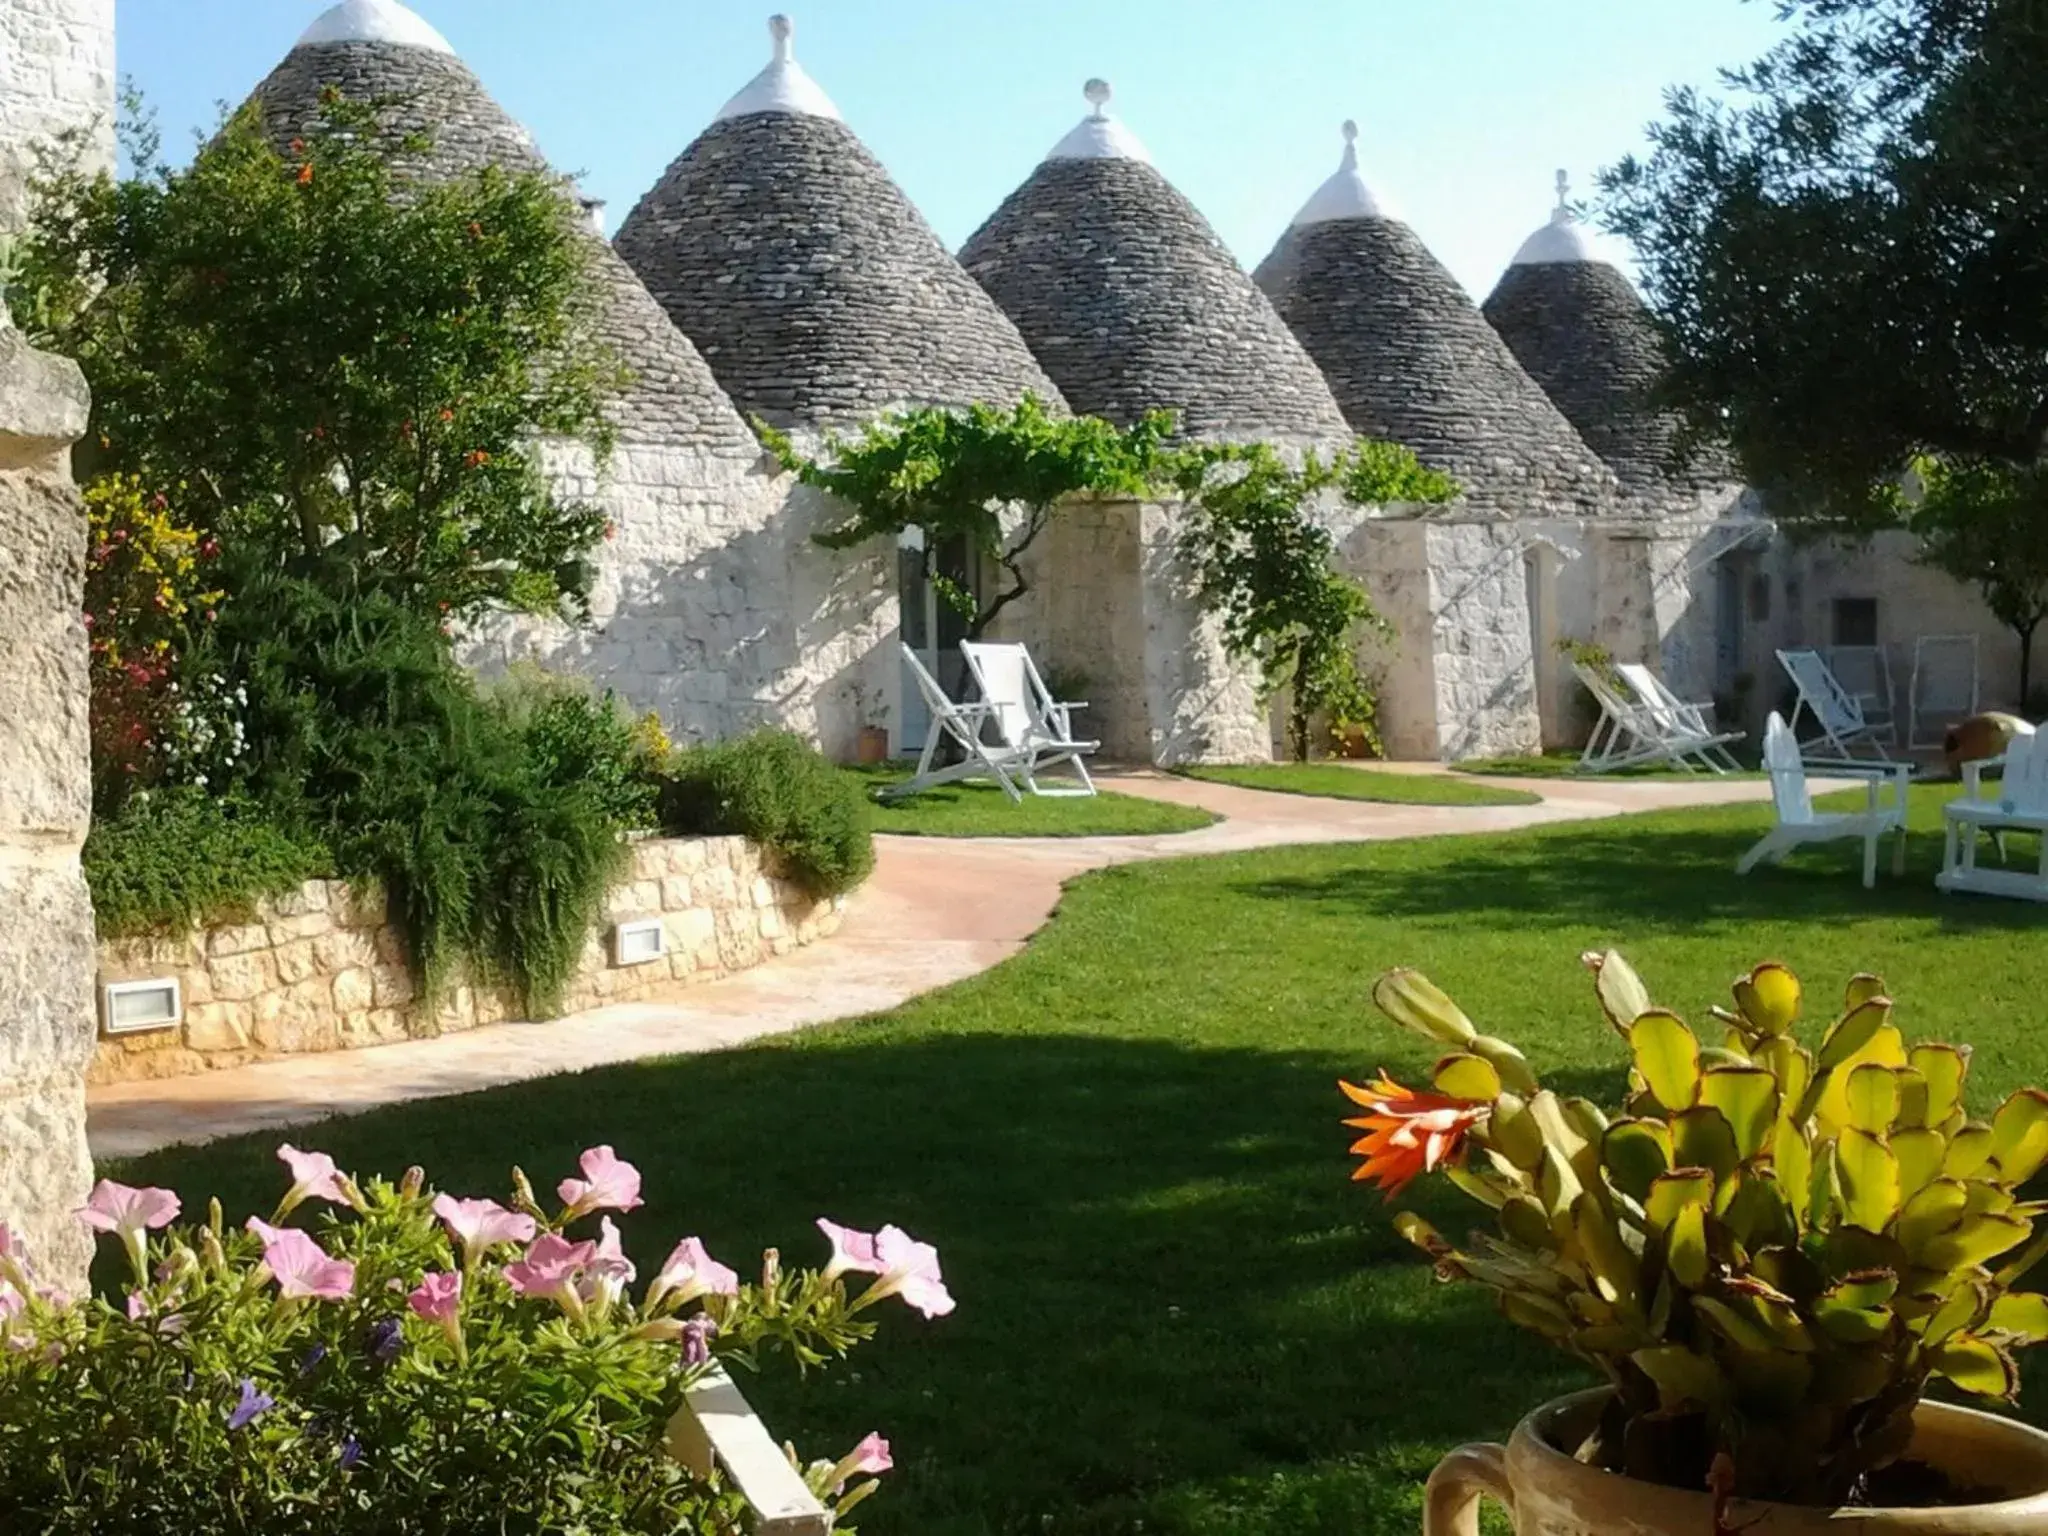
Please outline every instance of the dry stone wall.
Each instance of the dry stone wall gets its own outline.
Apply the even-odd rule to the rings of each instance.
[[[178,1029],[103,1038],[90,1077],[102,1083],[183,1075],[291,1054],[349,1049],[459,1032],[519,1017],[514,997],[455,977],[432,1004],[419,996],[399,931],[388,923],[380,895],[342,882],[318,881],[260,905],[249,922],[171,936],[108,941],[99,947],[100,983],[177,977],[183,991],[184,1019]],[[564,1000],[564,1012],[661,999],[690,984],[742,970],[826,936],[839,926],[839,902],[814,900],[777,872],[763,850],[742,838],[646,840],[633,846],[630,869],[609,894],[604,922],[589,938]],[[667,950],[661,960],[616,966],[610,949],[614,924],[659,919]]]

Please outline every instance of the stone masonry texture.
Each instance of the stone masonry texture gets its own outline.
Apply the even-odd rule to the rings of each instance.
[[[758,113],[714,123],[677,159],[621,225],[617,249],[697,347],[740,408],[779,427],[855,427],[890,408],[911,405],[1015,404],[1028,391],[1059,409],[1059,394],[1008,320],[970,280],[878,161],[842,122],[802,114]]]
[[[1679,454],[1681,419],[1657,406],[1654,396],[1667,364],[1653,319],[1623,274],[1604,262],[1523,264],[1510,268],[1484,306],[1484,314],[1524,368],[1633,495],[1661,502],[1676,493],[1686,502],[1734,478],[1725,454],[1707,451],[1688,459]]]
[[[186,1013],[179,1029],[102,1039],[90,1073],[95,1083],[162,1078],[234,1066],[281,1055],[355,1048],[448,1034],[517,1018],[514,998],[455,976],[431,1004],[418,994],[402,941],[375,892],[332,881],[311,881],[295,892],[261,903],[246,921],[187,933],[104,942],[97,953],[101,982],[178,977]],[[778,873],[762,850],[741,838],[645,840],[634,845],[629,868],[609,894],[604,922],[590,936],[564,999],[565,1014],[616,1004],[658,1001],[688,985],[744,969],[833,933],[840,922],[837,902],[814,900]],[[665,931],[667,955],[642,965],[614,966],[610,946],[614,923],[659,919]]]
[[[1619,489],[1612,475],[1527,374],[1455,280],[1405,224],[1384,218],[1352,218],[1290,229],[1257,272],[1257,279],[1321,368],[1352,426],[1361,435],[1398,442],[1461,483],[1471,515],[1511,518],[1613,516]]]
[[[1173,409],[1191,439],[1333,446],[1350,440],[1343,415],[1315,365],[1198,211],[1155,168],[1135,160],[1053,160],[1042,164],[963,247],[961,262],[1015,324],[1074,409],[1129,426],[1149,410]]]
[[[68,475],[66,449],[86,428],[89,402],[83,377],[73,363],[34,352],[0,324],[0,1218],[23,1236],[40,1268],[55,1283],[76,1289],[84,1280],[90,1245],[72,1215],[88,1194],[92,1173],[85,1137],[84,1085],[94,1032],[92,973],[93,915],[79,856],[90,818],[87,641],[82,619],[86,532],[85,512]]]
[[[114,156],[115,68],[114,0],[9,0],[0,7],[0,233],[16,226],[21,216],[25,183],[35,172],[37,148],[53,146],[59,135],[74,131],[84,135],[83,148],[88,165],[111,165]]]

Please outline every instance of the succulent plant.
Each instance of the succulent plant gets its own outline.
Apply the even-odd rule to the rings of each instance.
[[[1396,1216],[1397,1229],[1435,1262],[1438,1278],[1487,1286],[1507,1317],[1598,1366],[1616,1393],[1580,1458],[1630,1476],[1751,1498],[1824,1506],[1856,1501],[1867,1479],[1902,1456],[1921,1394],[1936,1379],[1981,1397],[2011,1400],[2019,1385],[2013,1352],[2048,1339],[2048,1298],[2013,1288],[2048,1251],[2047,1203],[2022,1199],[2022,1188],[2048,1161],[2048,1092],[2023,1088],[1981,1121],[1966,1109],[1967,1047],[1905,1043],[1882,981],[1866,974],[1850,980],[1840,1014],[1810,1047],[1798,1038],[1801,983],[1783,964],[1762,964],[1733,983],[1733,1009],[1713,1008],[1719,1039],[1704,1040],[1675,1013],[1653,1006],[1642,981],[1618,954],[1587,954],[1601,1008],[1633,1054],[1628,1096],[1619,1116],[1545,1089],[1511,1044],[1481,1035],[1450,998],[1416,972],[1392,971],[1376,985],[1375,1002],[1396,1024],[1444,1049],[1430,1091],[1342,1085],[1364,1114],[1358,1175],[1393,1193],[1418,1173],[1438,1170],[1494,1213],[1495,1227],[1457,1247],[1412,1212]]]

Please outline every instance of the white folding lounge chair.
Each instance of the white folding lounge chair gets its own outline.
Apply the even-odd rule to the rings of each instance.
[[[1695,758],[1713,773],[1740,771],[1740,765],[1727,749],[1744,738],[1744,732],[1719,732],[1707,720],[1702,706],[1682,700],[1646,664],[1622,663],[1615,668],[1650,718],[1656,723],[1683,766]]]
[[[1823,653],[1828,665],[1844,688],[1856,701],[1876,738],[1895,748],[1901,746],[1894,688],[1887,651],[1882,645],[1860,646],[1837,645],[1827,648]]]
[[[1905,861],[1905,820],[1911,768],[1907,763],[1879,767],[1867,762],[1828,763],[1822,768],[1827,775],[1865,778],[1868,790],[1868,808],[1854,813],[1824,813],[1814,810],[1807,783],[1808,763],[1790,726],[1775,712],[1768,717],[1763,757],[1770,778],[1777,825],[1738,861],[1737,874],[1747,874],[1763,861],[1780,862],[1794,850],[1810,844],[1861,839],[1865,845],[1863,883],[1867,889],[1875,885],[1878,843],[1886,833],[1896,834],[1893,874],[1903,874]],[[1887,784],[1893,790],[1888,804],[1881,793]]]
[[[1838,761],[1854,761],[1859,749],[1866,748],[1880,761],[1890,762],[1890,756],[1856,698],[1843,686],[1817,650],[1778,650],[1778,660],[1795,685],[1799,697],[1788,725],[1798,740],[1801,717],[1810,716],[1817,733],[1801,742],[1802,751],[1811,755],[1824,744]]]
[[[1012,757],[1009,771],[1037,796],[1091,796],[1097,793],[1084,759],[1099,750],[1100,742],[1075,739],[1071,715],[1087,705],[1054,700],[1023,644],[963,641],[959,649],[979,687],[995,731]],[[1076,782],[1049,788],[1038,783],[1038,774],[1064,764],[1071,766]]]
[[[1915,750],[1940,746],[1946,728],[1979,712],[1981,684],[1979,640],[1975,635],[1923,636],[1916,641],[1910,695],[1909,747]]]
[[[1620,672],[1576,662],[1573,671],[1603,711],[1575,771],[1594,774],[1665,764],[1695,771],[1694,757],[1714,772],[1724,771],[1705,752],[1740,737],[1716,737],[1692,709],[1690,724],[1686,712],[1692,708],[1673,698],[1670,709],[1656,691],[1645,694],[1622,678]]]
[[[1013,802],[1022,802],[1017,782],[1029,766],[1025,755],[1007,744],[992,745],[983,740],[985,728],[997,711],[994,703],[955,704],[908,645],[901,646],[903,657],[928,709],[931,723],[914,777],[880,792],[883,799],[901,799],[945,783],[984,778],[994,781]],[[961,755],[960,761],[947,766],[936,766],[944,744],[950,740]]]
[[[1945,835],[1944,866],[1936,884],[1944,891],[1964,891],[2048,902],[2048,730],[2015,737],[2003,758],[1964,765],[1965,794],[1944,807]],[[2032,831],[2042,836],[2039,866],[2035,871],[1990,870],[1978,867],[1977,858],[1982,833],[1993,833],[2004,853],[2003,834],[2010,831]],[[2005,775],[1988,796],[1982,781],[1983,769],[2002,765]]]

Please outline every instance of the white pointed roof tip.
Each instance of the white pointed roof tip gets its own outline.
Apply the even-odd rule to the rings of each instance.
[[[1109,83],[1098,78],[1089,80],[1084,87],[1084,96],[1091,106],[1091,114],[1059,142],[1047,156],[1047,160],[1083,160],[1126,159],[1149,164],[1152,158],[1144,144],[1119,120],[1109,114],[1108,108],[1114,94]]]
[[[1346,121],[1342,128],[1345,145],[1339,170],[1317,190],[1293,220],[1293,228],[1352,219],[1394,219],[1398,217],[1389,204],[1374,194],[1360,173],[1357,149],[1359,130],[1356,121]]]
[[[298,47],[351,42],[379,42],[414,47],[453,56],[455,48],[430,24],[398,0],[346,0],[321,15],[299,39]]]
[[[713,121],[724,121],[745,116],[772,113],[844,121],[835,104],[794,58],[795,23],[787,15],[776,14],[767,22],[774,47],[770,64],[720,110]]]
[[[1579,222],[1571,206],[1571,184],[1568,172],[1561,169],[1556,174],[1557,204],[1548,223],[1525,241],[1514,257],[1511,266],[1590,264],[1615,264],[1591,230]]]

